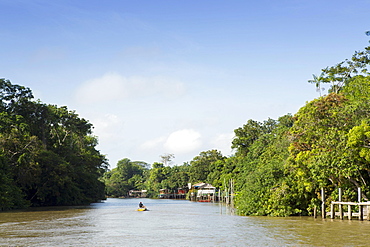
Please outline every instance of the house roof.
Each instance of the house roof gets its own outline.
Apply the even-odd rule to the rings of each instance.
[[[211,189],[216,188],[210,184],[206,183],[196,183],[198,184],[194,184],[193,187],[197,189],[202,189],[204,188],[209,189],[213,188]]]

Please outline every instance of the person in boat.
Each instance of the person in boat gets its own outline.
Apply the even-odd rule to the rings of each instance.
[[[139,203],[139,208],[146,208],[142,202]]]

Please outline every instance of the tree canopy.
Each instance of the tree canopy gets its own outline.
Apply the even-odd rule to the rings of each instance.
[[[0,198],[0,210],[19,208],[27,206],[74,205],[85,204],[105,198],[104,191],[104,185],[99,179],[107,167],[105,156],[95,149],[98,142],[96,137],[92,136],[92,125],[87,121],[65,107],[44,104],[39,101],[32,101],[33,97],[32,92],[29,88],[13,84],[8,80],[0,79],[0,105],[1,109],[0,116],[0,178]]]

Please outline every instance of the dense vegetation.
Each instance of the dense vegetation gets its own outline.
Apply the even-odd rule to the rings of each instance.
[[[235,204],[240,215],[269,215],[273,216],[310,215],[314,207],[320,205],[320,189],[325,188],[329,201],[338,199],[337,188],[342,188],[344,200],[354,201],[357,196],[357,187],[361,188],[363,198],[367,201],[370,196],[370,77],[366,68],[370,63],[370,47],[366,47],[364,51],[356,52],[353,57],[334,66],[323,69],[321,74],[308,81],[314,84],[320,93],[320,97],[309,102],[294,115],[289,114],[282,116],[276,120],[271,119],[261,122],[250,119],[241,127],[234,130],[235,136],[231,144],[236,153],[230,157],[226,157],[216,150],[203,151],[186,164],[170,166],[173,154],[161,155],[162,161],[150,165],[144,162],[132,161],[126,158],[119,161],[116,168],[106,171],[106,159],[95,148],[97,141],[91,134],[92,125],[65,107],[59,107],[32,101],[33,96],[30,89],[15,85],[5,80],[0,80],[0,210],[23,207],[27,205],[74,205],[87,203],[100,199],[105,195],[115,197],[127,196],[130,190],[147,190],[149,196],[156,197],[160,189],[172,190],[187,187],[188,183],[207,182],[223,190],[232,178],[236,193]],[[328,94],[321,97],[323,84],[329,84]]]
[[[363,199],[368,200],[370,195],[370,77],[367,70],[370,60],[370,47],[366,47],[364,51],[356,52],[353,57],[334,66],[323,69],[320,76],[315,76],[311,81],[320,93],[320,97],[308,103],[293,116],[289,114],[281,117],[277,120],[269,119],[263,122],[248,120],[246,124],[234,131],[235,135],[231,145],[235,150],[235,155],[226,158],[217,150],[203,151],[189,163],[177,166],[165,166],[165,162],[153,164],[151,169],[147,165],[141,167],[126,159],[119,162],[119,166],[105,175],[108,196],[125,196],[129,189],[147,189],[154,197],[160,188],[173,189],[186,186],[188,182],[206,182],[223,189],[231,178],[235,181],[236,199],[235,204],[240,215],[269,215],[273,216],[306,215],[311,214],[314,207],[320,205],[320,189],[325,188],[329,201],[337,199],[337,188],[342,188],[344,200],[356,200],[357,188],[361,186]],[[329,84],[328,94],[321,97],[322,84]],[[129,173],[120,165],[136,167],[137,172]]]
[[[44,104],[39,101],[33,101],[32,91],[28,88],[13,84],[7,80],[0,78],[0,210],[19,208],[30,206],[75,205],[90,203],[104,198],[104,184],[99,179],[106,169],[106,159],[95,148],[98,139],[91,135],[92,125],[87,121],[65,107]]]

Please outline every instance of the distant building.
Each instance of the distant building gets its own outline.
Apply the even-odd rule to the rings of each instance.
[[[201,202],[211,202],[215,201],[216,191],[216,187],[213,186],[213,185],[206,183],[198,183],[191,186],[192,188],[191,196],[191,200],[195,200]]]
[[[188,189],[184,188],[179,188],[174,190],[164,189],[160,189],[158,197],[162,199],[185,199],[188,191]]]
[[[129,197],[144,198],[147,196],[147,190],[130,190],[129,193]]]

